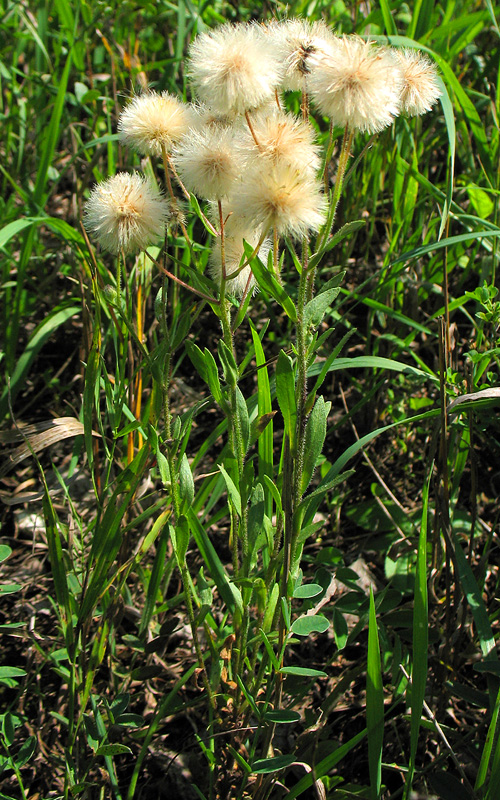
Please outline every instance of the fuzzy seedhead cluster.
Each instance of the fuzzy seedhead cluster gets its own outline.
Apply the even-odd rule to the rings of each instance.
[[[138,251],[161,239],[169,222],[185,229],[172,183],[174,179],[187,199],[191,193],[211,203],[208,222],[216,236],[209,267],[213,279],[234,295],[246,295],[254,280],[244,256],[244,241],[248,242],[265,262],[270,245],[267,238],[272,234],[275,250],[281,236],[301,238],[321,229],[327,216],[328,201],[324,189],[328,165],[319,148],[309,119],[310,107],[329,119],[331,129],[341,126],[350,137],[358,131],[374,134],[391,124],[398,114],[415,115],[429,111],[441,94],[435,65],[420,51],[382,47],[356,36],[335,36],[325,23],[294,19],[267,24],[227,24],[197,37],[190,47],[188,71],[196,101],[190,105],[167,93],[148,92],[132,99],[119,118],[118,128],[122,142],[144,156],[162,158],[169,198],[154,185],[137,174],[116,176],[96,187],[86,205],[86,226],[103,247],[114,253]],[[301,119],[285,111],[283,96],[286,91],[302,92]]]

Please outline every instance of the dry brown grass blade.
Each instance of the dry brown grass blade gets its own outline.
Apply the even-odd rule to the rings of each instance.
[[[22,440],[22,444],[10,451],[0,467],[0,478],[5,476],[8,472],[33,453],[37,453],[50,446],[62,440],[83,434],[84,430],[83,424],[77,418],[67,417],[62,417],[20,427],[16,431],[0,432],[0,442],[6,444],[14,444]],[[93,431],[93,436],[100,436],[100,434]]]

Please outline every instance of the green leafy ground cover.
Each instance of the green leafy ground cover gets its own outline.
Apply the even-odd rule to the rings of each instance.
[[[309,391],[320,378],[326,401],[313,407],[326,428],[324,447],[310,443],[309,534],[301,562],[302,573],[281,613],[289,635],[284,662],[271,618],[279,591],[267,593],[260,572],[235,584],[231,537],[241,500],[227,448],[227,419],[211,397],[230,385],[232,364],[223,350],[213,372],[221,326],[209,306],[171,284],[169,329],[175,355],[169,396],[173,430],[165,437],[156,373],[165,356],[153,306],[162,279],[143,261],[144,345],[132,329],[136,272],[123,276],[129,327],[106,288],[113,280],[113,260],[99,254],[97,263],[79,224],[93,183],[141,163],[116,141],[117,116],[131,93],[149,86],[191,99],[183,60],[194,35],[224,22],[283,17],[282,3],[88,3],[3,3],[1,21],[1,285],[2,375],[0,404],[5,450],[0,557],[2,561],[0,792],[4,797],[218,797],[393,797],[496,798],[500,784],[498,626],[498,311],[497,296],[499,156],[497,78],[499,32],[492,3],[379,3],[372,6],[292,2],[288,15],[326,20],[337,32],[358,33],[396,45],[417,42],[438,63],[446,91],[442,104],[420,120],[400,119],[376,137],[355,138],[335,225],[363,221],[318,264],[317,285],[346,269],[340,292],[319,315],[319,336],[334,328],[309,371]],[[248,430],[261,487],[252,496],[255,531],[280,516],[282,443],[293,429],[292,349],[298,281],[291,248],[284,246],[284,295],[270,283],[252,299],[251,324],[245,319],[234,335],[240,389],[255,427]],[[255,607],[264,633],[250,648],[245,673],[233,648],[242,633],[245,601]],[[182,279],[198,282],[181,235],[170,247]],[[169,486],[174,460],[183,504],[172,527]],[[208,257],[201,221],[193,215],[189,224],[201,266]],[[143,406],[132,411],[129,391],[141,379]],[[316,118],[318,139],[328,142],[328,122]],[[194,647],[191,616],[194,620],[202,657]],[[290,108],[297,113],[301,99],[291,95]]]

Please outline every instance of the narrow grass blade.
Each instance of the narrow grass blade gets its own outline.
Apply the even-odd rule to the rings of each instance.
[[[427,531],[429,486],[431,474],[423,488],[422,514],[415,579],[413,622],[413,657],[411,699],[411,718],[410,759],[406,782],[405,797],[408,797],[411,790],[415,764],[427,676],[428,642],[428,608],[427,585]]]
[[[373,593],[370,587],[369,626],[368,637],[367,672],[366,697],[366,711],[370,783],[372,800],[379,800],[381,786],[381,772],[383,741],[384,707],[380,651],[376,613]]]
[[[491,755],[495,741],[497,741],[494,763],[492,773],[496,767],[498,770],[499,753],[499,745],[500,739],[497,740],[497,728],[500,711],[500,689],[499,689],[484,746],[474,788],[476,792],[480,793],[486,782]]]

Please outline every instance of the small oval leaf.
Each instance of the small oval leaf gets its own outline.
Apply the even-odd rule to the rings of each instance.
[[[297,599],[305,599],[314,597],[323,592],[323,588],[320,584],[311,583],[309,584],[304,584],[296,588],[293,593],[293,597]]]
[[[121,754],[131,754],[132,750],[128,746],[121,744],[107,744],[100,746],[96,752],[96,756],[113,756]]]
[[[327,631],[330,626],[329,621],[323,615],[305,615],[300,617],[294,621],[291,627],[291,632],[299,636],[307,636],[313,633],[323,633]]]

